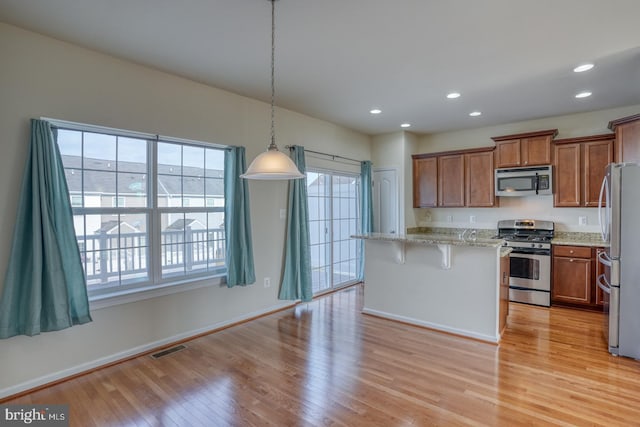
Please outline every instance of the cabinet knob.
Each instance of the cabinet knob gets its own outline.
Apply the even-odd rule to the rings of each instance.
[[[575,252],[572,250],[568,251],[572,254]]]
[[[570,262],[574,262],[574,259],[570,259]]]

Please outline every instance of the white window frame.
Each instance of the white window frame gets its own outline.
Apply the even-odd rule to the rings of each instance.
[[[329,189],[329,211],[331,215],[330,221],[331,225],[328,231],[330,252],[328,265],[331,270],[329,274],[329,278],[330,286],[313,294],[320,295],[346,287],[358,282],[358,278],[335,285],[333,275],[334,259],[334,242],[335,244],[333,228],[334,196],[332,180],[334,175],[353,178],[357,181],[357,200],[360,200],[361,185],[361,177],[358,173],[341,170],[316,167],[307,167],[306,173],[316,173],[328,175],[331,182]],[[356,219],[360,219],[361,215],[359,201],[356,205],[357,215]],[[356,225],[358,232],[360,232],[360,220]],[[356,258],[363,256],[357,251]]]
[[[101,289],[88,288],[90,307],[94,309],[156,297],[214,285],[223,285],[226,281],[226,267],[215,273],[207,271],[182,276],[162,278],[160,217],[162,213],[171,212],[179,213],[224,211],[224,207],[212,207],[206,206],[198,207],[160,208],[157,204],[157,147],[159,142],[198,146],[213,149],[226,150],[227,146],[219,144],[124,130],[42,117],[55,128],[84,132],[98,133],[147,140],[147,206],[138,208],[114,207],[96,207],[72,206],[74,215],[117,215],[124,210],[128,213],[143,213],[147,214],[148,263],[147,268],[149,280],[125,285],[118,284]]]

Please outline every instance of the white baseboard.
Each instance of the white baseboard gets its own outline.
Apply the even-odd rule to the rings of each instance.
[[[154,349],[163,347],[176,342],[240,323],[252,318],[258,317],[269,313],[294,307],[297,303],[287,303],[281,305],[279,304],[260,310],[248,313],[201,328],[193,330],[155,341],[75,366],[74,367],[55,372],[18,384],[0,390],[0,399],[11,396],[85,372],[129,358],[141,354],[148,352]]]
[[[424,327],[431,329],[465,337],[471,338],[492,343],[498,343],[501,337],[482,334],[471,331],[449,327],[442,325],[417,319],[385,312],[367,308],[366,307],[362,309],[362,313],[397,321]]]

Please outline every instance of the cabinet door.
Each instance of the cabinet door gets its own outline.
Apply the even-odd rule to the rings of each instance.
[[[465,204],[469,207],[491,207],[495,205],[494,182],[494,155],[493,151],[465,154]]]
[[[591,288],[592,284],[591,267],[591,259],[574,258],[564,257],[554,257],[553,272],[552,301],[589,305],[591,302]]]
[[[521,141],[521,166],[548,165],[551,163],[551,138],[548,136],[536,136],[538,137],[522,138]]]
[[[583,152],[584,158],[582,171],[584,186],[584,205],[588,207],[598,206],[599,200],[599,195],[601,184],[605,174],[605,169],[607,165],[613,161],[613,139],[606,141],[596,141],[583,144]]]
[[[580,181],[581,173],[581,164],[580,160],[581,144],[577,143],[571,144],[559,144],[554,146],[555,169],[554,178],[555,183],[554,202],[554,206],[559,207],[574,207],[581,206],[581,185]]]
[[[464,197],[464,154],[438,156],[438,205],[445,207],[463,207],[465,202]]]
[[[508,140],[496,142],[496,168],[511,167],[515,167],[520,166],[521,160],[520,139],[515,139],[511,140]]]
[[[438,174],[438,164],[437,157],[427,157],[429,158],[413,159],[413,195],[415,208],[426,207],[433,207],[437,206]]]
[[[616,126],[616,139],[619,146],[619,161],[626,162],[640,162],[640,119]]]

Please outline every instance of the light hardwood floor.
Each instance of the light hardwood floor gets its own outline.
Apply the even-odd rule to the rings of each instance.
[[[327,425],[361,426],[492,425],[640,425],[640,362],[608,355],[602,336],[602,314],[559,308],[542,308],[512,304],[507,329],[499,346],[466,339],[361,314],[362,286],[357,286],[263,318],[190,341],[186,349],[156,360],[146,355],[4,403],[69,403],[72,426],[211,426],[244,425],[304,426]]]

